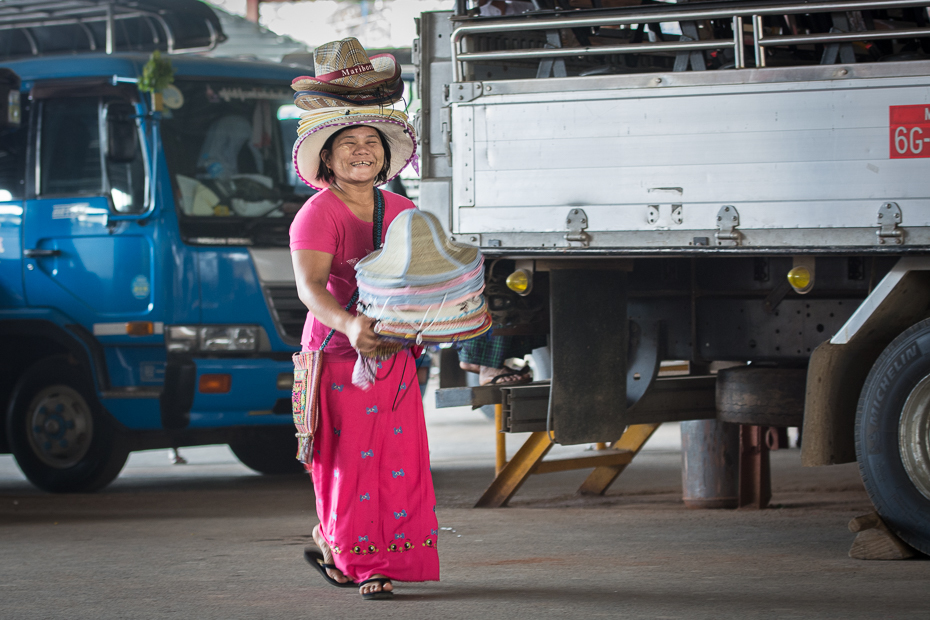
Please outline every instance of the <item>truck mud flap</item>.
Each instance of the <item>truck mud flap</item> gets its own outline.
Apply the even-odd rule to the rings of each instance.
[[[612,269],[567,269],[553,268],[550,274],[551,342],[553,371],[549,404],[549,412],[556,441],[565,445],[614,440],[621,435],[626,425],[627,395],[626,374],[628,342],[626,272]]]
[[[196,365],[191,359],[182,361],[169,361],[166,366],[165,373],[164,389],[160,398],[160,408],[162,425],[166,429],[182,429],[188,427],[190,420],[190,411],[194,400],[196,377]]]

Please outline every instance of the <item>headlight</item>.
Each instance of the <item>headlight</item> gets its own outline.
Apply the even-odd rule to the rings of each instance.
[[[168,353],[180,353],[193,351],[197,349],[198,331],[195,326],[168,326],[165,331],[165,342]]]
[[[171,326],[166,329],[166,348],[169,353],[179,353],[201,351],[210,352],[229,351],[244,352],[258,350],[260,328],[256,326],[227,325],[225,326]]]
[[[253,351],[257,349],[258,335],[258,328],[245,326],[225,326],[221,327],[205,327],[200,329],[200,348],[204,351]]]

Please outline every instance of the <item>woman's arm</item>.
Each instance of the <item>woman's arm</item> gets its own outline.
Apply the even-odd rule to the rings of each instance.
[[[296,250],[291,253],[299,298],[313,315],[321,323],[346,335],[353,347],[363,352],[371,352],[376,348],[380,340],[379,336],[373,331],[374,320],[363,315],[354,316],[344,309],[326,288],[331,268],[333,255],[315,250]]]

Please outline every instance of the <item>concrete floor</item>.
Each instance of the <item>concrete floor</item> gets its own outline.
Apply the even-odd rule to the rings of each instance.
[[[569,472],[532,477],[505,510],[471,509],[493,474],[493,427],[480,413],[465,409],[427,410],[439,511],[442,582],[399,585],[393,602],[364,602],[354,591],[329,588],[303,561],[301,553],[315,521],[312,490],[306,476],[267,478],[248,471],[224,446],[184,449],[189,465],[170,466],[166,450],[133,454],[118,481],[95,495],[49,495],[38,492],[23,479],[10,456],[0,457],[0,618],[355,618],[534,618],[575,617],[674,618],[930,618],[930,561],[862,562],[846,557],[853,537],[845,527],[851,517],[871,511],[854,464],[805,470],[796,449],[773,453],[773,508],[763,511],[692,511],[682,505],[678,425],[664,425],[604,498],[581,498],[573,493],[587,472]],[[511,452],[519,445],[518,436],[508,436]]]

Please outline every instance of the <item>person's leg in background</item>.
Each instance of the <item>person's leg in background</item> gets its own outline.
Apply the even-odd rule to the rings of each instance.
[[[502,385],[510,385],[526,383],[530,381],[531,377],[527,369],[519,371],[508,368],[505,364],[506,360],[515,357],[522,357],[530,351],[524,351],[519,341],[512,336],[495,336],[489,332],[484,335],[461,343],[458,351],[460,367],[467,371],[479,373],[479,385],[495,384]]]

